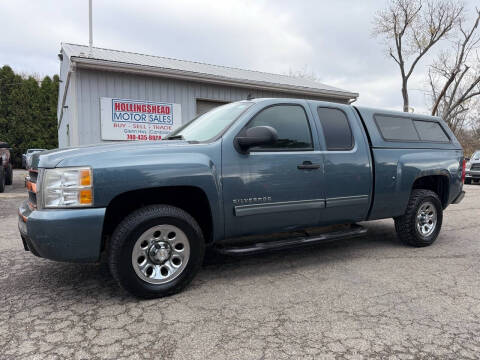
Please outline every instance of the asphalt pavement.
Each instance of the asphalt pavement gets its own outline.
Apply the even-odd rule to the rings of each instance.
[[[15,171],[15,184],[0,195],[0,359],[124,359],[234,359],[427,358],[474,359],[480,357],[480,185],[465,185],[466,195],[462,204],[450,206],[445,212],[443,229],[435,244],[426,248],[413,248],[401,244],[396,237],[392,220],[363,223],[370,230],[365,237],[322,244],[311,248],[239,258],[210,256],[198,276],[184,292],[168,298],[144,301],[131,297],[119,288],[110,275],[105,264],[69,264],[40,259],[23,250],[17,228],[17,206],[26,196],[22,171]]]

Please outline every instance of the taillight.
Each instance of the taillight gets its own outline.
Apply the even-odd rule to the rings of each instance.
[[[467,160],[463,159],[462,164],[462,175],[461,180],[462,178],[462,183],[464,182],[466,174],[466,161]]]

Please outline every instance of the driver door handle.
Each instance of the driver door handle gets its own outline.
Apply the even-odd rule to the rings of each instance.
[[[298,169],[318,169],[320,168],[320,164],[314,164],[310,161],[304,161],[302,164],[298,165],[297,166]]]

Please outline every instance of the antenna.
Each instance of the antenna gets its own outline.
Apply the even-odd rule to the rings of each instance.
[[[89,0],[89,50],[90,56],[92,53],[93,39],[92,20],[92,0]]]

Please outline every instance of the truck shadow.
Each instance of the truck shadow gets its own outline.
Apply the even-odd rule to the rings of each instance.
[[[358,238],[340,240],[297,249],[292,249],[241,257],[233,257],[220,255],[211,250],[207,251],[203,267],[194,284],[195,288],[209,286],[214,292],[216,278],[230,278],[234,280],[240,278],[249,278],[253,281],[258,274],[275,276],[279,272],[285,271],[286,264],[295,272],[302,272],[303,267],[316,266],[320,267],[325,264],[346,262],[353,258],[375,256],[381,256],[382,252],[389,251],[394,248],[403,247],[396,238],[392,223],[383,221],[367,224],[369,231],[366,235]],[[35,293],[50,297],[54,294],[57,299],[82,298],[86,301],[102,300],[115,298],[117,302],[131,301],[133,298],[120,289],[109,273],[108,265],[105,260],[99,264],[78,264],[60,263],[34,258],[35,262],[30,258],[31,254],[25,254],[18,262],[30,262],[30,271],[24,272],[15,278],[15,283],[11,285],[25,289],[16,289],[30,294],[33,288]]]

